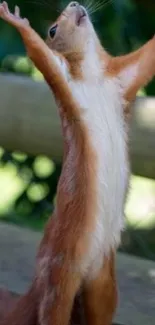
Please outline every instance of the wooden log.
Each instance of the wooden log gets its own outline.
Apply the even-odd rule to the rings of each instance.
[[[35,82],[29,78],[10,75],[1,75],[0,76],[0,146],[1,146],[9,150],[18,150],[33,155],[40,154],[44,154],[56,161],[60,161],[62,157],[62,141],[60,123],[54,99],[46,84],[43,82]]]
[[[137,97],[137,98],[133,106],[133,117],[131,127],[131,149],[130,147],[132,172],[138,175],[155,179],[155,97]]]
[[[56,162],[60,162],[62,158],[62,151],[63,149],[60,122],[54,99],[52,94],[49,90],[47,85],[43,82],[35,82],[29,78],[10,75],[6,75],[0,74],[0,146],[1,146],[9,150],[19,150],[33,155],[40,154],[44,154],[50,157]],[[155,178],[155,98],[141,97],[138,97],[133,106],[133,118],[131,132],[131,152],[132,172],[135,174],[151,178]]]

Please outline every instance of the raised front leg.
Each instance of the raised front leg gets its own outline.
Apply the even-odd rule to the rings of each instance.
[[[136,94],[138,90],[148,84],[155,75],[155,37],[154,37],[139,49],[129,54],[110,59],[107,68],[107,74],[112,77],[119,77],[119,81],[121,85],[122,89],[122,93],[127,101],[130,102],[135,99]]]
[[[115,262],[114,257],[115,256],[111,255],[108,260],[106,257],[104,264],[97,277],[89,282],[85,283],[84,290],[84,306],[85,310],[86,322],[89,325],[111,325],[114,315],[117,303],[117,289],[115,275]]]
[[[53,52],[49,49],[45,43],[40,37],[31,27],[28,20],[25,18],[21,18],[20,13],[20,9],[16,5],[14,13],[11,13],[6,2],[3,2],[0,6],[0,17],[7,22],[16,28],[20,33],[26,47],[27,52],[29,56],[33,61],[35,65],[39,68],[42,73],[44,74],[45,78],[54,77],[55,69],[58,69],[54,60],[55,56]],[[53,73],[53,76],[51,76],[51,73]]]
[[[67,74],[67,65],[63,57],[56,52],[52,52],[46,44],[41,38],[31,27],[28,20],[20,17],[20,10],[16,5],[14,15],[9,11],[7,3],[3,2],[0,6],[0,17],[9,23],[17,29],[20,33],[24,42],[28,55],[37,67],[42,73],[47,82],[54,93],[56,97],[62,105],[63,109],[68,116],[68,118],[72,117],[76,118],[76,110],[77,104],[74,99],[66,81],[66,76],[64,76],[64,70],[66,69]],[[63,69],[60,68],[63,64]]]

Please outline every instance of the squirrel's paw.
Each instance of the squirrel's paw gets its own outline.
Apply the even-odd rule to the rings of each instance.
[[[0,17],[4,20],[8,22],[17,27],[27,26],[29,25],[29,21],[25,18],[21,18],[20,15],[20,10],[18,6],[15,6],[15,10],[13,15],[9,10],[7,2],[3,1],[5,2],[0,3]]]

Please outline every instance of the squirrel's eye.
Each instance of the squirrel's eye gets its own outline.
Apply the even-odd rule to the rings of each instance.
[[[54,39],[55,33],[56,35],[57,26],[56,24],[55,27],[54,25],[51,29],[50,27],[49,34],[52,39],[53,37]]]

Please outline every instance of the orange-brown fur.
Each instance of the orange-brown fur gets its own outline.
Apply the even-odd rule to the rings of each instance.
[[[111,324],[116,307],[117,301],[117,288],[115,276],[115,257],[112,251],[111,257],[110,255],[106,260],[104,266],[101,270],[97,278],[89,284],[87,286],[84,291],[84,305],[86,313],[86,318],[87,324],[92,325],[97,324],[95,325]]]
[[[61,15],[57,21],[62,27],[60,34],[56,42],[48,39],[46,45],[30,26],[27,22],[10,15],[7,10],[6,4],[1,4],[0,9],[0,16],[18,29],[22,37],[29,56],[37,67],[43,74],[47,82],[61,106],[60,113],[64,138],[64,155],[63,166],[57,193],[57,204],[56,209],[45,230],[43,239],[41,243],[37,257],[36,270],[36,275],[31,287],[24,297],[20,298],[12,312],[5,317],[0,324],[30,325],[41,324],[67,325],[70,320],[74,299],[78,291],[82,286],[86,320],[88,324],[97,325],[110,325],[117,303],[117,289],[115,277],[115,266],[114,251],[105,259],[103,267],[94,280],[83,284],[83,279],[78,271],[78,265],[84,256],[89,244],[84,233],[94,227],[94,211],[96,196],[95,179],[97,164],[97,157],[92,149],[87,128],[81,119],[79,107],[62,75],[60,70],[49,51],[49,47],[56,51],[56,55],[65,59],[71,75],[73,79],[80,80],[84,77],[80,67],[83,60],[82,43],[70,38],[74,28],[70,18],[68,9]],[[155,75],[152,66],[155,60],[154,56],[155,40],[153,39],[138,51],[122,57],[113,58],[101,48],[97,42],[99,60],[103,60],[104,77],[108,76],[112,78],[119,75],[125,68],[138,62],[139,68],[137,75],[123,94],[127,107],[134,98],[138,89],[149,81]],[[66,168],[68,154],[68,150],[73,150],[74,183],[67,185],[69,174]],[[75,42],[74,52],[70,50],[71,44]],[[68,131],[72,137],[70,141],[66,136]],[[70,186],[74,186],[74,190],[70,190]],[[67,25],[65,18],[68,18]]]
[[[139,49],[129,54],[122,56],[114,58],[111,58],[107,67],[107,75],[109,75],[113,76],[117,75],[128,66],[132,66],[134,64],[139,63],[139,71],[137,76],[132,84],[127,90],[124,96],[127,101],[130,102],[135,99],[136,94],[139,89],[147,84],[151,80],[155,73],[155,54],[154,56],[155,48],[155,37],[154,37],[150,40],[143,46]]]
[[[8,291],[4,289],[0,289],[0,321],[2,321],[2,320],[8,312],[9,311],[15,306],[18,300],[18,295],[14,295],[9,292]]]

